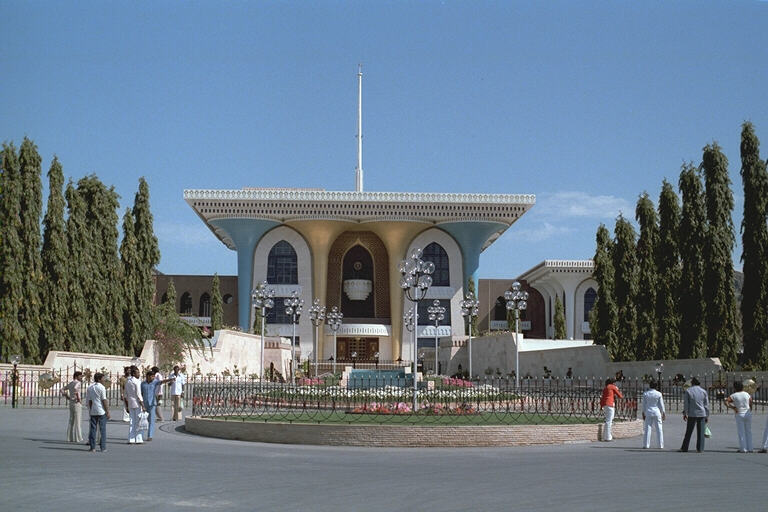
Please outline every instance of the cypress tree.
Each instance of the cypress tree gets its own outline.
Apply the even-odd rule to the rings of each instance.
[[[700,176],[693,164],[689,163],[682,166],[679,182],[679,187],[682,198],[682,210],[679,243],[681,262],[680,294],[679,303],[680,325],[680,358],[699,358],[706,357],[706,324],[704,318],[706,306],[704,294],[704,247],[708,229],[703,189]]]
[[[90,249],[91,245],[90,236],[86,223],[86,205],[81,195],[70,180],[66,188],[65,194],[67,202],[68,214],[66,229],[68,248],[68,267],[66,273],[69,277],[67,285],[69,308],[69,313],[67,319],[67,336],[66,349],[75,352],[92,352],[96,348],[92,342],[91,330],[88,326],[92,323],[86,304],[86,290],[92,289],[94,277],[91,261],[92,255]]]
[[[736,362],[739,342],[736,315],[737,311],[733,283],[733,265],[731,255],[735,239],[732,212],[734,204],[728,173],[728,162],[717,143],[705,146],[701,167],[704,172],[707,219],[709,228],[706,239],[704,256],[705,260],[704,286],[706,306],[705,318],[707,327],[707,348],[709,356],[718,357],[726,368],[732,368]]]
[[[217,273],[215,273],[212,282],[211,305],[211,324],[213,332],[222,328],[223,318],[223,305],[220,290],[220,281]]]
[[[123,299],[121,287],[121,272],[118,251],[117,209],[119,205],[118,197],[113,187],[107,188],[94,174],[78,180],[78,190],[82,195],[86,204],[86,224],[90,235],[91,247],[94,257],[91,269],[94,273],[93,289],[86,291],[86,307],[92,323],[91,340],[98,353],[124,353],[123,336]]]
[[[759,159],[759,141],[750,122],[745,122],[742,127],[740,154],[742,163],[741,172],[744,191],[744,213],[741,226],[742,240],[742,256],[744,279],[741,307],[744,354],[745,361],[751,368],[768,369],[768,227],[765,222],[768,211],[768,172],[766,172],[766,163]]]
[[[43,298],[41,314],[42,324],[40,340],[40,350],[43,357],[50,350],[67,350],[67,322],[69,306],[68,297],[68,254],[64,215],[65,203],[63,192],[64,178],[61,164],[55,156],[48,173],[49,183],[49,193],[46,211],[43,222],[44,227],[42,252]]]
[[[134,230],[134,220],[130,209],[126,208],[122,222],[123,236],[120,247],[120,251],[122,275],[122,290],[124,299],[123,306],[123,349],[125,353],[138,356],[144,343],[143,336],[136,330],[138,298],[136,291],[137,283],[137,257],[136,240]]]
[[[636,218],[640,227],[640,234],[637,244],[638,277],[637,295],[635,301],[637,316],[637,330],[636,353],[638,359],[645,360],[653,359],[658,351],[656,307],[658,280],[659,282],[658,271],[655,255],[659,242],[659,233],[657,216],[654,205],[646,191],[639,197],[636,208]]]
[[[23,301],[19,307],[19,319],[25,331],[24,342],[22,348],[25,359],[29,362],[40,362],[39,338],[41,330],[41,298],[42,276],[40,223],[42,214],[41,158],[34,143],[25,137],[20,148],[19,157],[20,177],[22,189],[20,205],[21,229],[19,236],[22,248],[22,284]]]
[[[554,334],[555,339],[562,340],[567,338],[567,334],[564,310],[563,306],[558,293],[555,297],[555,302],[554,309],[555,307],[554,318]]]
[[[153,300],[155,289],[154,269],[160,261],[160,253],[157,239],[153,231],[153,218],[150,208],[150,197],[148,185],[143,177],[139,181],[139,187],[135,196],[132,214],[134,219],[134,231],[136,239],[136,297],[135,324],[136,336],[142,338],[142,343],[152,335],[153,327],[155,320],[153,316]]]
[[[680,209],[677,196],[672,185],[665,178],[659,200],[658,212],[659,216],[659,241],[656,251],[656,260],[659,278],[657,286],[656,313],[658,330],[657,337],[658,348],[654,358],[665,359],[674,359],[678,357],[680,348],[680,318],[677,303],[679,292],[681,268],[678,240],[680,233]]]
[[[634,301],[637,295],[637,261],[635,243],[636,235],[633,226],[620,214],[616,222],[614,242],[612,253],[615,276],[615,292],[618,316],[622,320],[618,323],[617,334],[618,342],[617,359],[627,361],[636,359],[637,319],[637,313]]]
[[[2,156],[0,161],[2,165],[3,193],[0,197],[0,226],[2,242],[0,246],[0,360],[8,361],[11,355],[17,354],[21,355],[26,333],[19,317],[19,308],[24,300],[23,281],[23,250],[20,235],[22,228],[20,213],[21,205],[22,186],[19,161],[16,149],[12,143],[3,145]]]
[[[611,252],[612,248],[612,241],[605,225],[601,224],[597,230],[596,239],[596,252],[593,260],[594,264],[593,276],[598,285],[598,296],[590,315],[590,329],[596,344],[604,345],[609,354],[613,358],[617,357],[618,344],[617,340],[618,316],[614,287],[614,270]]]

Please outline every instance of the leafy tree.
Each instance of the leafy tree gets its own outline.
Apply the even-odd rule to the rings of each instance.
[[[761,160],[759,154],[759,141],[750,122],[745,122],[742,127],[740,152],[742,161],[741,174],[744,190],[744,214],[741,227],[743,249],[741,259],[743,263],[744,281],[741,306],[743,341],[745,361],[750,367],[768,369],[768,227],[765,222],[768,211],[768,173],[766,169],[766,163]]]
[[[42,326],[40,340],[41,355],[45,355],[50,350],[68,350],[67,329],[69,310],[68,284],[69,256],[65,226],[64,212],[66,203],[63,192],[64,178],[61,164],[55,156],[48,173],[49,183],[49,193],[46,212],[44,218],[43,246],[41,255],[43,279],[42,294],[44,298],[41,311]]]
[[[566,324],[564,310],[563,306],[558,293],[555,297],[554,326],[554,339],[562,340],[567,338]]]
[[[620,214],[615,224],[614,243],[612,253],[615,276],[615,292],[619,321],[617,331],[618,345],[617,360],[634,360],[636,356],[637,322],[637,313],[634,301],[637,295],[637,261],[635,243],[636,235],[633,226]]]
[[[153,335],[158,352],[158,357],[163,367],[183,362],[185,352],[190,353],[194,350],[204,350],[205,346],[198,329],[190,325],[181,319],[175,308],[176,296],[175,285],[171,279],[166,295],[167,300],[157,307],[157,313],[152,317],[156,320],[153,329]]]
[[[91,237],[86,224],[86,204],[74,184],[70,181],[67,186],[65,192],[68,209],[68,216],[66,226],[66,231],[68,248],[67,291],[69,306],[69,314],[67,318],[67,350],[78,352],[93,351],[91,333],[89,327],[91,320],[86,303],[86,290],[90,290],[93,285],[94,276],[92,269]]]
[[[21,256],[21,285],[24,299],[19,306],[19,320],[26,331],[22,347],[25,360],[32,362],[40,362],[39,338],[42,326],[40,317],[42,276],[40,223],[42,214],[41,158],[34,143],[25,137],[20,148],[19,157],[20,178],[22,190],[19,206],[21,225],[19,236],[22,249]]]
[[[134,231],[134,220],[130,209],[126,208],[124,213],[122,226],[123,236],[120,247],[120,255],[122,271],[122,288],[124,300],[123,307],[123,340],[125,353],[136,355],[140,353],[144,343],[143,337],[137,330],[138,303],[136,290],[137,286],[137,261],[136,239]]]
[[[653,359],[658,351],[657,341],[656,294],[659,280],[657,264],[655,257],[659,241],[659,233],[658,222],[655,207],[647,192],[639,197],[636,208],[636,218],[640,227],[640,234],[637,244],[638,279],[637,293],[635,300],[637,315],[637,330],[636,353],[638,359],[645,360]]]
[[[707,328],[707,347],[709,356],[719,357],[726,368],[732,368],[736,362],[739,338],[736,316],[737,311],[733,283],[733,265],[731,255],[735,239],[732,212],[734,205],[728,172],[728,162],[717,143],[705,146],[701,167],[704,175],[707,218],[709,228],[705,242],[704,259],[705,263],[704,286],[706,308],[705,317]]]
[[[590,315],[590,329],[596,344],[604,345],[611,357],[616,357],[618,349],[617,331],[618,327],[618,315],[614,287],[614,270],[611,252],[613,247],[609,232],[602,223],[597,230],[596,239],[596,252],[593,259],[594,265],[593,275],[598,285],[598,296]]]
[[[680,346],[680,316],[677,303],[680,291],[681,262],[678,241],[680,234],[680,209],[677,196],[672,185],[668,181],[664,180],[658,206],[659,220],[659,242],[656,248],[656,253],[655,257],[658,269],[658,275],[656,307],[658,349],[654,358],[667,359],[674,359],[678,357]]]
[[[136,294],[137,302],[136,306],[135,329],[139,338],[146,339],[152,334],[152,328],[155,323],[153,317],[153,300],[155,289],[154,269],[160,261],[160,253],[157,240],[153,230],[153,218],[150,208],[150,200],[149,187],[143,176],[139,181],[139,187],[134,199],[134,204],[132,214],[135,222],[134,231],[136,238],[136,250],[138,256],[136,260]]]
[[[211,321],[212,331],[220,330],[222,328],[223,318],[223,305],[220,290],[220,281],[217,273],[215,273],[212,282],[211,305]]]
[[[8,361],[11,355],[22,354],[22,348],[25,341],[26,332],[20,319],[20,306],[25,299],[23,285],[23,249],[20,235],[22,228],[20,213],[22,189],[19,158],[15,146],[11,143],[4,144],[0,161],[2,165],[3,193],[0,197],[0,226],[2,243],[0,249],[0,360]]]

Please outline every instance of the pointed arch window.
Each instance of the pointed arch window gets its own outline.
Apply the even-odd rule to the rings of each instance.
[[[211,317],[211,300],[210,296],[206,291],[200,298],[199,304],[199,308],[198,317]]]
[[[432,262],[435,266],[435,270],[432,276],[432,286],[450,286],[449,258],[446,252],[442,246],[435,242],[433,242],[424,247],[422,258],[423,260]]]
[[[507,316],[506,301],[503,296],[497,298],[494,308],[493,317],[493,321],[503,321],[507,320]]]
[[[591,287],[585,291],[584,296],[584,322],[588,322],[590,313],[596,301],[597,297],[597,292]]]
[[[180,307],[179,311],[181,315],[192,315],[193,304],[191,295],[188,291],[181,295]]]
[[[298,276],[297,255],[293,247],[287,241],[283,240],[274,245],[270,251],[268,257],[267,282],[270,284],[298,284]]]

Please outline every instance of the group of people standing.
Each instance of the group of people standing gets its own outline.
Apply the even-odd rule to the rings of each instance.
[[[154,367],[146,372],[144,381],[139,380],[140,372],[138,366],[129,366],[124,369],[125,382],[122,396],[129,423],[128,444],[142,444],[146,441],[152,441],[155,430],[156,420],[163,421],[160,405],[163,395],[163,384],[170,383],[173,413],[173,421],[178,421],[181,417],[183,409],[183,392],[186,379],[179,366],[175,366],[168,379],[163,379],[159,369]],[[106,452],[106,427],[110,414],[106,389],[102,382],[104,377],[103,373],[95,373],[92,384],[86,390],[86,401],[90,418],[90,424],[88,440],[89,451],[94,452],[98,438],[101,452]],[[82,415],[82,398],[80,392],[84,373],[76,371],[71,382],[66,385],[62,391],[69,403],[69,420],[67,430],[67,441],[82,444],[83,438],[81,427]],[[142,413],[146,413],[147,423],[145,440],[141,423]]]
[[[710,413],[708,392],[702,388],[698,379],[693,377],[683,396],[683,419],[687,424],[680,452],[687,452],[694,429],[697,433],[696,450],[701,453],[704,449],[705,440],[708,435],[708,424]],[[643,432],[643,449],[649,449],[651,444],[652,431],[656,431],[657,447],[663,450],[664,444],[662,422],[667,418],[662,394],[657,389],[657,382],[652,379],[649,383],[649,389],[643,393],[641,403],[642,417],[644,421]],[[745,453],[753,451],[751,427],[752,410],[752,396],[744,390],[743,382],[737,381],[733,384],[734,393],[725,398],[725,406],[734,411],[739,445],[738,452]],[[605,383],[600,403],[604,411],[605,421],[603,432],[603,441],[612,441],[612,426],[615,410],[615,400],[624,397],[612,378],[608,378]],[[760,453],[768,453],[768,421],[764,433]]]

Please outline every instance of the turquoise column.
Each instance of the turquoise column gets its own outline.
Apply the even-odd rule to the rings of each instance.
[[[496,232],[504,229],[508,226],[502,223],[492,222],[477,222],[459,221],[457,222],[448,222],[439,224],[435,227],[442,229],[451,235],[459,245],[462,253],[463,261],[463,281],[462,286],[466,287],[470,277],[474,282],[476,295],[478,290],[477,273],[479,266],[479,259],[482,248],[486,241]]]
[[[210,224],[227,233],[234,243],[236,247],[238,258],[238,321],[243,332],[250,332],[251,287],[253,280],[253,257],[257,243],[266,232],[279,225],[279,222],[266,220],[252,219],[215,219],[210,221]]]

